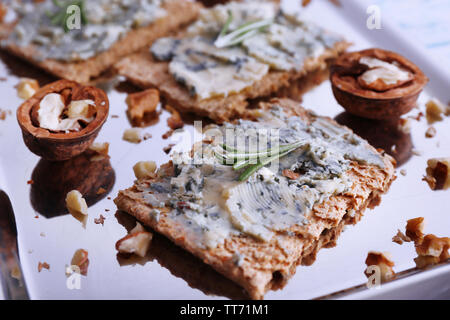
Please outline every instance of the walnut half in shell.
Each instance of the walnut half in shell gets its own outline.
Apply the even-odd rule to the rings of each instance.
[[[419,95],[429,80],[416,65],[404,57],[396,53],[379,49],[368,49],[362,51],[345,54],[338,58],[331,68],[330,78],[334,95],[337,101],[349,112],[358,116],[373,119],[395,119],[408,112],[415,107]]]
[[[84,86],[70,80],[60,80],[41,88],[29,99],[24,102],[17,110],[17,118],[22,131],[24,142],[33,153],[47,160],[54,161],[60,161],[70,159],[84,152],[93,142],[107,118],[109,109],[109,101],[104,91],[94,87]]]

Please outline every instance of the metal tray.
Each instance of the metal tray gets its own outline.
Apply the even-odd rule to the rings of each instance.
[[[64,186],[53,183],[59,176],[89,188],[99,170],[79,161],[61,168],[42,161],[25,147],[14,112],[21,103],[14,87],[20,76],[38,78],[42,84],[54,79],[6,54],[1,52],[0,77],[5,79],[0,82],[0,108],[13,111],[4,121],[0,121],[0,186],[10,196],[15,212],[18,227],[20,256],[24,275],[31,298],[36,299],[197,299],[244,298],[240,288],[161,236],[155,236],[149,257],[139,260],[121,260],[116,255],[115,242],[126,234],[125,226],[131,222],[128,216],[117,213],[113,200],[119,190],[131,186],[134,179],[132,167],[139,160],[155,160],[159,165],[169,160],[162,147],[178,142],[176,148],[189,148],[194,130],[190,124],[186,126],[185,132],[166,140],[161,137],[168,129],[166,122],[169,113],[163,110],[158,123],[144,129],[154,137],[137,145],[122,140],[123,131],[130,126],[125,114],[125,93],[134,88],[123,82],[108,91],[110,102],[110,116],[96,141],[110,143],[111,167],[100,178],[104,186],[112,188],[100,199],[93,194],[92,201],[98,201],[89,207],[89,219],[85,230],[72,216],[57,211]],[[413,270],[415,253],[413,245],[409,243],[400,246],[390,241],[399,229],[403,230],[407,219],[422,216],[426,219],[426,232],[449,237],[450,225],[448,191],[432,192],[422,179],[428,157],[450,156],[450,128],[447,119],[435,125],[438,133],[433,139],[425,139],[426,121],[413,122],[411,135],[402,135],[387,125],[371,126],[347,116],[333,98],[329,82],[327,81],[304,96],[303,106],[315,110],[318,114],[336,117],[379,146],[397,144],[397,156],[406,172],[407,176],[399,175],[379,207],[367,211],[361,222],[347,229],[339,238],[337,248],[321,250],[315,263],[308,267],[298,267],[297,272],[283,290],[267,292],[266,299],[357,298],[432,297],[448,294],[450,286],[450,263],[425,271]],[[396,26],[389,26],[389,21],[383,21],[383,30],[369,30],[366,26],[366,1],[345,0],[339,8],[326,1],[314,1],[305,11],[305,16],[329,29],[338,31],[354,43],[352,51],[375,46],[397,51],[414,61],[424,70],[431,80],[427,88],[420,98],[420,108],[424,110],[424,104],[430,96],[436,96],[444,101],[449,101],[450,73],[429,57],[428,53],[406,37]],[[400,279],[384,285],[378,290],[365,289],[364,262],[369,250],[389,251],[395,262],[395,271],[403,274]],[[82,277],[80,289],[68,289],[65,268],[78,248],[88,249],[90,262],[88,276]],[[104,226],[93,223],[100,214],[106,217]],[[47,262],[51,269],[38,271],[38,262]],[[39,179],[32,186],[26,183],[33,175]],[[421,152],[420,156],[413,154],[412,148]],[[412,110],[413,116],[421,110]]]

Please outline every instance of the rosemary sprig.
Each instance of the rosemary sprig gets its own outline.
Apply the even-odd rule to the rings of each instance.
[[[67,25],[67,21],[70,16],[67,12],[68,8],[73,5],[80,7],[80,14],[81,24],[83,25],[87,24],[87,19],[85,11],[86,6],[85,5],[85,0],[65,0],[67,1],[59,0],[52,0],[54,5],[58,8],[56,12],[47,12],[47,16],[49,17],[50,21],[53,25],[59,25],[63,28],[66,33],[70,31]]]
[[[249,38],[255,35],[262,30],[274,22],[270,19],[262,20],[251,22],[246,23],[240,26],[235,30],[227,34],[230,25],[233,19],[232,11],[228,11],[228,18],[226,22],[214,44],[216,47],[221,48],[236,45]]]
[[[286,155],[300,147],[305,142],[301,141],[297,141],[297,142],[273,148],[271,148],[257,152],[247,152],[238,150],[228,145],[224,144],[220,145],[220,150],[215,150],[215,154],[218,160],[223,164],[233,166],[233,170],[245,169],[239,177],[239,181],[243,181],[247,179],[255,172],[264,166]]]

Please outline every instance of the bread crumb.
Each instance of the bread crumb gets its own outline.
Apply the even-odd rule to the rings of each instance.
[[[393,270],[394,262],[389,258],[387,253],[384,253],[371,251],[369,252],[365,262],[367,267],[372,266],[378,266],[380,269],[380,279],[382,283],[386,282],[395,278],[395,273]],[[368,273],[366,268],[365,274],[369,278],[372,274]]]
[[[48,263],[44,262],[39,262],[38,265],[38,272],[41,272],[43,268],[44,269],[50,270],[50,265]]]

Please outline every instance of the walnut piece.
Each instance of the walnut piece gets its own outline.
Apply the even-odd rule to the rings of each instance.
[[[141,257],[145,257],[151,242],[153,236],[150,232],[144,231],[138,231],[140,232],[131,233],[118,241],[116,244],[116,248],[120,253],[125,254],[135,254]]]
[[[70,214],[76,219],[81,222],[83,227],[85,228],[86,227],[87,217],[88,212],[87,211],[88,208],[85,199],[83,198],[81,193],[77,190],[73,190],[66,194],[66,206]]]
[[[427,102],[426,105],[426,116],[428,123],[432,123],[443,120],[443,115],[447,113],[447,109],[448,107],[446,106],[436,98],[433,98]]]
[[[78,249],[74,254],[70,264],[73,266],[77,266],[80,270],[80,274],[86,276],[87,274],[89,263],[88,255],[88,251],[83,249]]]
[[[29,78],[21,78],[19,82],[16,86],[17,92],[18,95],[21,99],[26,100],[32,97],[36,92],[39,88],[39,84],[37,80]]]
[[[124,131],[123,138],[126,141],[133,143],[139,143],[143,140],[142,131],[140,128],[132,128]]]
[[[432,190],[445,190],[450,188],[450,158],[432,158],[427,161],[426,176],[422,179],[427,182]]]
[[[133,126],[139,126],[146,122],[150,121],[149,117],[153,118],[157,116],[156,111],[158,105],[160,101],[159,92],[155,89],[149,89],[141,92],[133,93],[128,95],[126,101],[128,108],[127,112]]]
[[[175,130],[183,127],[184,125],[184,123],[179,112],[175,109],[172,107],[168,105],[166,105],[166,109],[171,113],[171,116],[167,119],[167,123],[169,127],[173,130]]]
[[[152,177],[156,170],[156,163],[153,161],[140,161],[133,166],[134,173],[137,179],[139,179],[147,177]]]
[[[407,221],[406,230],[406,236],[416,243],[422,241],[424,234],[423,235],[424,223],[424,219],[423,217],[419,217],[417,218],[411,219]]]
[[[104,222],[106,219],[101,213],[99,217],[100,218],[95,218],[94,221],[95,224],[101,224],[103,227],[104,223]]]
[[[90,150],[92,150],[101,155],[108,156],[109,152],[109,143],[107,142],[102,143],[96,142],[89,147]]]
[[[371,251],[369,252],[365,262],[368,267],[375,265],[379,267],[381,272],[380,277],[381,282],[385,282],[395,278],[395,273],[393,270],[394,262],[389,258],[387,253],[384,253]],[[368,278],[372,274],[367,274],[367,269],[365,273]]]
[[[450,247],[450,238],[446,237],[440,238],[432,234],[427,234],[420,243],[416,244],[416,251],[419,256],[414,259],[417,268],[423,269],[436,264],[447,261],[450,256],[448,251]]]
[[[404,132],[402,133],[409,134],[411,131],[411,120],[408,118],[400,118],[397,126],[399,131]]]

